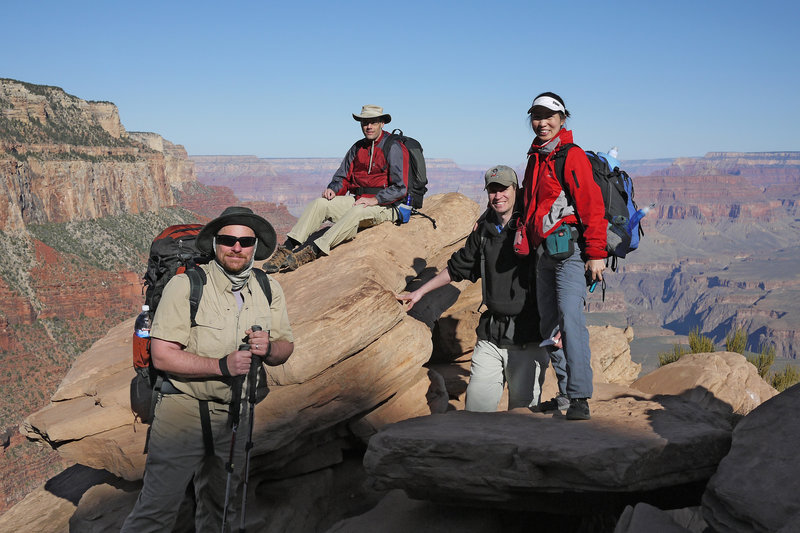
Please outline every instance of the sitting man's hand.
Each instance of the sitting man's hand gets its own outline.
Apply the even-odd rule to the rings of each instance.
[[[374,197],[362,197],[357,200],[356,199],[355,205],[360,205],[363,207],[370,206],[374,206],[378,205],[378,200]]]
[[[336,195],[336,194],[332,189],[328,188],[327,187],[323,193],[322,192],[322,197],[328,200],[332,200]]]

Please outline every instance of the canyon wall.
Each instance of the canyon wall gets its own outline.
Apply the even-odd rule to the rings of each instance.
[[[5,194],[0,195],[0,231],[22,231],[26,225],[82,220],[120,214],[153,211],[176,203],[173,190],[195,180],[193,165],[182,146],[173,144],[154,133],[128,133],[120,122],[117,107],[108,102],[88,102],[66,93],[61,88],[36,85],[0,78],[0,186]]]

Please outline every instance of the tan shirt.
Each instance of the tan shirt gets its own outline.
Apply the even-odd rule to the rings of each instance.
[[[196,316],[196,326],[191,328],[189,299],[190,285],[188,277],[184,274],[174,276],[165,287],[155,315],[151,333],[152,337],[181,344],[186,351],[200,356],[219,359],[238,349],[245,336],[245,331],[253,325],[259,325],[270,332],[270,340],[294,341],[289,322],[284,294],[279,284],[269,276],[272,293],[272,301],[270,306],[254,274],[250,275],[248,282],[241,290],[244,302],[240,310],[232,290],[230,281],[219,268],[212,264],[200,266],[208,276]],[[170,380],[177,389],[198,399],[229,402],[231,398],[230,384],[220,378],[193,379],[170,376]]]

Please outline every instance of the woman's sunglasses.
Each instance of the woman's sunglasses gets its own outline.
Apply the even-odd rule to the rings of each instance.
[[[248,236],[241,237],[231,236],[233,235],[218,234],[216,237],[216,243],[228,247],[233,247],[238,241],[242,248],[248,248],[253,246],[257,243],[257,238]]]

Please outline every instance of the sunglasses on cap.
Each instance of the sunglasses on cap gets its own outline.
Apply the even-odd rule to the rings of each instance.
[[[255,245],[257,241],[256,237],[247,236],[241,237],[231,236],[233,235],[218,234],[216,237],[216,243],[228,247],[233,247],[238,241],[242,248],[247,248],[251,247]]]

